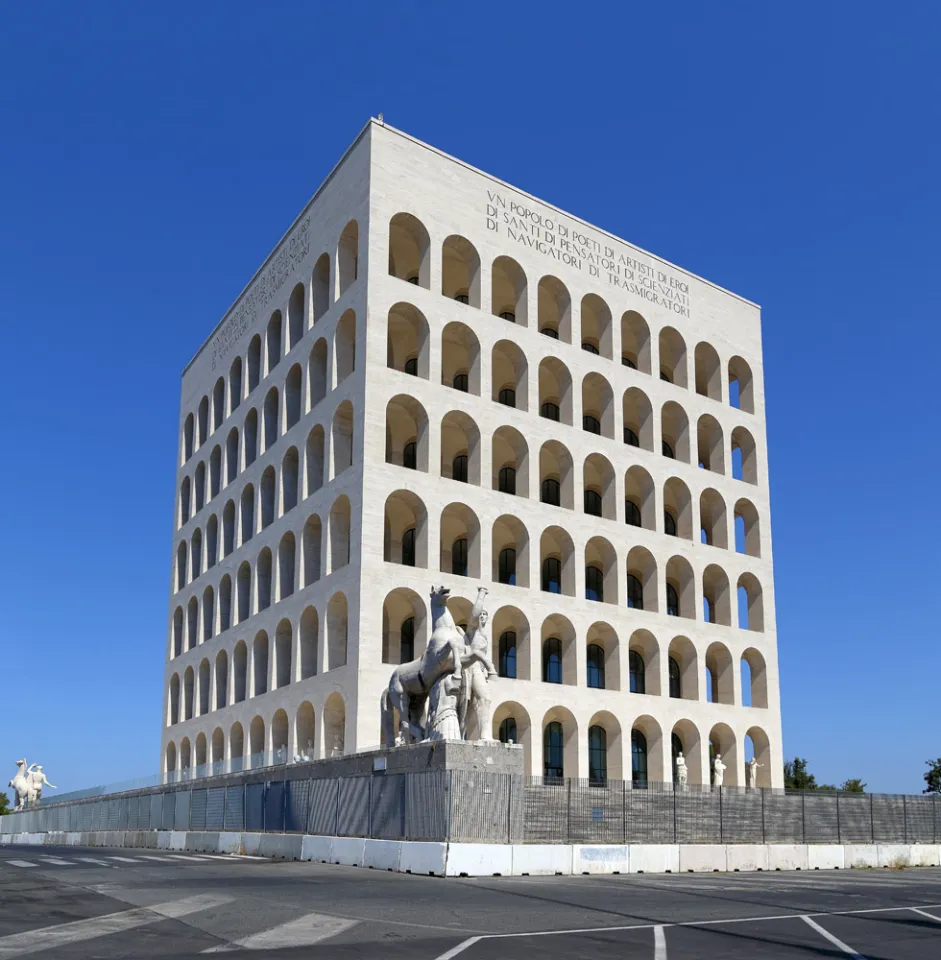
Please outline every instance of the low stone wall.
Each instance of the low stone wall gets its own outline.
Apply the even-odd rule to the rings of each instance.
[[[502,844],[404,841],[272,833],[197,831],[92,831],[6,834],[0,835],[0,845],[11,844],[148,849],[184,852],[245,854],[282,859],[320,862],[434,876],[517,876],[643,873],[731,872],[927,867],[941,865],[941,844],[816,845],[812,844],[632,844],[620,845],[548,844]]]

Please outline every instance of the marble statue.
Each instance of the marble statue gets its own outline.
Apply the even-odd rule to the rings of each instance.
[[[421,720],[425,705],[431,691],[438,679],[446,674],[452,677],[459,687],[463,679],[464,667],[478,661],[483,662],[489,674],[495,673],[486,653],[486,635],[482,633],[481,642],[484,648],[468,646],[463,632],[457,627],[447,606],[450,589],[442,584],[431,589],[431,635],[422,658],[395,666],[386,691],[382,693],[381,704],[383,739],[387,746],[424,740],[428,734]],[[478,596],[478,609],[478,615],[482,609],[482,597]],[[398,730],[395,721],[396,712],[399,718]]]
[[[462,733],[458,713],[458,699],[462,692],[461,685],[451,674],[445,674],[434,683],[429,698],[428,739],[433,741],[440,740],[462,740]]]
[[[677,782],[679,786],[685,787],[688,783],[688,766],[685,758],[682,752],[678,752],[675,760],[677,776]]]
[[[754,757],[746,764],[747,782],[749,788],[757,788],[758,770],[762,765]]]
[[[27,769],[27,763],[26,759],[16,760],[17,772],[13,779],[7,784],[14,789],[14,809],[19,810],[23,809],[30,798],[31,787]]]
[[[483,606],[488,590],[479,586],[477,599],[471,612],[468,632],[465,636],[468,664],[464,674],[461,694],[458,707],[458,714],[464,740],[492,740],[492,705],[489,693],[489,680],[496,677],[497,673],[489,656],[489,640],[486,629],[490,614]]]
[[[345,746],[344,734],[342,728],[334,734],[332,748],[331,756],[336,757],[342,756],[344,752]]]
[[[716,753],[713,763],[713,771],[714,775],[713,782],[713,786],[720,787],[723,785],[724,773],[726,766],[721,758],[721,754]]]
[[[57,789],[57,787],[49,782],[44,774],[42,765],[32,764],[29,769],[30,792],[29,801],[38,803],[41,798],[43,787],[47,786],[52,789]]]

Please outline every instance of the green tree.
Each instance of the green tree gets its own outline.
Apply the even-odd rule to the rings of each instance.
[[[0,792],[0,816],[11,812],[9,806],[9,799],[6,793]]]
[[[795,789],[811,790],[818,789],[814,775],[808,773],[807,769],[808,761],[804,758],[795,757],[793,761],[786,761],[784,765],[784,784],[786,788]]]
[[[854,793],[865,793],[865,789],[867,784],[858,778],[845,779],[839,788],[841,792]]]
[[[938,759],[926,761],[929,770],[924,773],[923,777],[926,782],[926,787],[923,792],[927,794],[930,793],[941,794],[941,757],[937,758]]]

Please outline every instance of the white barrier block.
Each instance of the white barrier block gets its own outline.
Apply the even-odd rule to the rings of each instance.
[[[170,850],[170,837],[171,835],[169,831],[159,831],[157,835],[157,849],[164,850]]]
[[[333,837],[317,836],[305,835],[302,839],[301,853],[300,860],[319,862],[331,862],[331,850]]]
[[[256,832],[245,832],[241,834],[241,841],[244,854],[252,856],[259,855],[259,847],[263,834]]]
[[[808,868],[812,870],[817,869],[828,869],[843,868],[845,864],[844,853],[844,847],[840,845],[808,844]]]
[[[512,874],[512,846],[507,844],[465,843],[452,843],[448,844],[446,871],[446,876],[490,876],[497,875],[508,876]]]
[[[878,859],[877,846],[873,844],[849,844],[844,846],[844,866],[848,869],[852,868],[859,869],[873,868],[878,866]]]
[[[680,869],[680,849],[678,844],[630,844],[629,849],[629,873],[677,873]]]
[[[292,860],[299,860],[302,852],[302,837],[298,834],[272,834],[261,834],[258,849],[258,855],[273,858]]]
[[[767,844],[727,844],[726,849],[727,869],[730,873],[735,871],[746,872],[767,871],[769,867],[769,858]]]
[[[242,844],[241,833],[237,832],[219,832],[217,847],[219,853],[237,854],[242,853]]]
[[[398,871],[402,845],[402,841],[371,839],[366,838],[364,846],[363,866],[369,868],[385,870]]]
[[[443,842],[417,841],[408,841],[403,843],[400,854],[399,868],[401,872],[423,875],[433,874],[437,876],[445,875],[447,860],[447,844]]]
[[[769,870],[779,870],[784,871],[805,870],[809,868],[807,844],[767,844]]]
[[[912,865],[911,852],[911,846],[906,844],[877,844],[877,861],[879,867],[906,867]]]
[[[725,872],[727,868],[727,857],[725,845],[717,844],[681,844],[679,848],[680,872]]]
[[[937,866],[941,865],[941,849],[938,845],[930,844],[913,844],[911,847],[911,861],[913,866]]]
[[[335,837],[331,845],[331,862],[346,865],[363,866],[365,841],[363,838],[345,838]]]
[[[512,846],[512,875],[553,875],[558,874],[569,875],[572,871],[572,849],[571,845],[551,844],[518,844]]]
[[[169,831],[169,844],[168,849],[181,852],[185,850],[186,844],[186,839],[187,835],[185,831]]]
[[[576,875],[585,874],[602,874],[629,873],[629,850],[627,845],[601,844],[593,845],[572,845],[572,873]]]

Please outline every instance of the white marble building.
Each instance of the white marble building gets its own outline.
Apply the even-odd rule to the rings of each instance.
[[[726,785],[745,784],[745,759],[758,757],[760,786],[781,786],[782,754],[759,307],[377,121],[371,120],[183,372],[161,763],[170,772],[280,749],[319,757],[376,746],[380,739],[379,701],[393,664],[424,649],[430,585],[447,582],[457,622],[464,621],[479,583],[488,586],[492,651],[502,676],[493,682],[494,736],[521,741],[532,774],[672,780],[672,753],[682,747],[692,783],[709,782],[710,748],[723,754]]]

